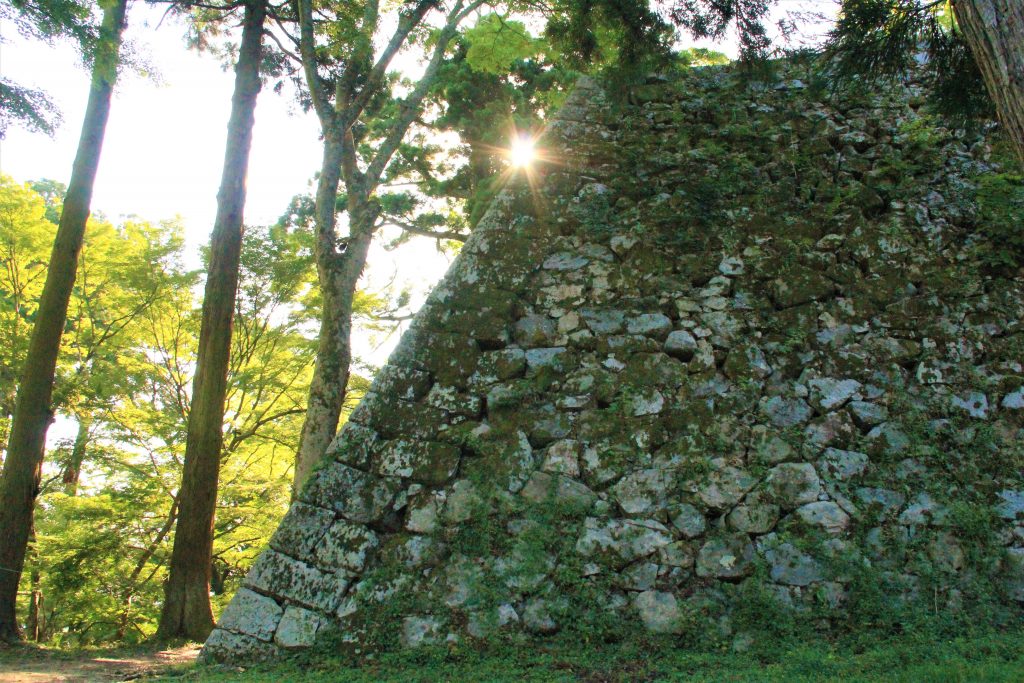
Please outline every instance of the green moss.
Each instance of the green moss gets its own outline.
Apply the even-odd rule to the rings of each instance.
[[[194,666],[181,667],[159,681],[181,681],[273,683],[284,680],[300,683],[427,683],[451,681],[572,683],[582,681],[686,681],[690,683],[782,683],[936,683],[954,681],[984,681],[988,683],[1014,683],[1024,678],[1024,634],[1020,630],[1000,631],[983,629],[940,639],[931,634],[908,633],[874,640],[808,638],[804,640],[788,638],[756,640],[743,652],[734,652],[728,640],[703,647],[680,647],[674,638],[650,638],[642,641],[595,646],[567,640],[549,642],[543,648],[532,642],[496,649],[462,645],[397,653],[358,663],[347,657],[303,655],[282,663],[251,668],[244,671]]]
[[[987,240],[980,247],[981,257],[988,266],[1000,272],[1012,273],[1024,264],[1024,231],[1020,230],[1024,222],[1024,175],[1010,172],[986,174],[979,179],[977,193],[979,231]]]

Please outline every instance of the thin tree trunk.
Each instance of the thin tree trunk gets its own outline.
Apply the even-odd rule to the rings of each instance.
[[[177,518],[178,510],[178,499],[175,498],[165,521],[155,537],[147,546],[137,561],[132,572],[125,583],[125,588],[122,593],[122,609],[118,622],[118,628],[115,639],[120,640],[125,636],[130,617],[133,599],[138,586],[138,581],[142,571],[172,529]]]
[[[997,114],[1013,145],[1020,161],[1024,165],[1024,3],[1019,0],[955,0],[953,7],[955,16],[982,74],[986,88],[996,106]]]
[[[351,337],[353,302],[358,281],[365,266],[379,210],[355,191],[349,197],[349,235],[343,249],[339,249],[336,234],[336,207],[343,150],[342,142],[328,137],[325,147],[317,193],[315,214],[317,229],[315,253],[322,296],[321,323],[318,338],[318,349],[296,461],[292,498],[296,498],[335,435],[347,393],[351,359]]]
[[[41,588],[41,575],[39,569],[38,554],[36,544],[36,538],[33,521],[33,526],[31,530],[28,552],[29,562],[32,568],[30,574],[30,597],[29,612],[27,620],[27,637],[34,642],[41,642],[43,638],[44,626],[42,613],[43,601],[43,596]]]
[[[42,293],[16,400],[7,456],[0,481],[0,579],[0,640],[19,640],[20,636],[16,615],[16,595],[24,563],[35,501],[38,494],[47,430],[53,418],[51,404],[56,362],[70,298],[76,275],[78,255],[81,249],[117,71],[121,38],[124,29],[127,0],[117,0],[104,10],[100,39],[95,56],[89,97],[81,135]]]
[[[68,496],[76,496],[81,474],[81,469],[85,456],[89,438],[90,419],[85,416],[78,416],[78,428],[70,457],[62,474],[62,483]]]
[[[211,240],[210,264],[205,288],[196,371],[188,425],[182,482],[179,493],[179,513],[157,637],[162,640],[179,637],[200,641],[205,639],[214,625],[209,593],[214,520],[223,434],[223,419],[233,316],[239,272],[246,190],[245,186],[257,97],[261,87],[260,68],[266,0],[250,0],[245,5],[241,47],[239,53],[221,185],[218,194],[218,209]]]
[[[45,628],[42,612],[43,604],[43,595],[41,589],[41,575],[37,568],[31,572],[31,591],[29,613],[27,622],[28,628],[28,638],[35,642],[42,642]]]

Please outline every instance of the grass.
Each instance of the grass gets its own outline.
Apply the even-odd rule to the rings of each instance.
[[[600,649],[559,647],[550,649],[519,647],[496,653],[465,651],[418,651],[385,656],[377,661],[358,664],[326,654],[247,669],[207,666],[178,667],[156,680],[171,681],[298,683],[365,683],[390,681],[408,683],[448,681],[499,682],[570,682],[593,683],[639,681],[746,682],[810,682],[839,681],[846,683],[894,682],[898,683],[1005,682],[1024,681],[1024,631],[1012,633],[992,633],[937,642],[908,637],[856,647],[836,643],[818,642],[769,647],[757,646],[749,653],[705,652],[666,647],[606,646]]]

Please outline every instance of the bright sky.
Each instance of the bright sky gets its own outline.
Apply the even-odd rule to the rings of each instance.
[[[234,72],[224,70],[214,57],[184,49],[184,25],[168,17],[161,25],[162,10],[137,1],[130,6],[126,37],[155,68],[157,79],[130,74],[118,81],[92,201],[93,210],[113,220],[132,214],[153,222],[180,216],[185,227],[189,263],[198,263],[199,248],[208,242],[215,213]],[[68,183],[88,91],[89,77],[70,44],[47,45],[22,39],[7,26],[1,27],[7,43],[0,46],[0,73],[16,82],[42,88],[56,101],[65,119],[54,138],[12,127],[0,145],[0,171],[20,181],[48,178]],[[278,95],[266,88],[259,97],[247,186],[246,223],[265,224],[276,221],[294,195],[311,192],[311,179],[320,166],[319,128],[314,114],[300,112],[287,94]],[[367,278],[370,288],[387,286],[397,276],[396,283],[422,293],[444,273],[449,260],[438,256],[432,240],[416,240],[392,253],[377,248],[371,255],[371,267]],[[362,353],[376,363],[382,363],[396,338],[378,348],[368,339],[361,340]]]
[[[180,215],[185,221],[191,248],[206,241],[213,222],[234,73],[222,69],[216,58],[184,49],[182,24],[169,18],[158,27],[163,12],[140,1],[130,7],[127,37],[153,65],[161,82],[132,74],[121,79],[115,93],[92,205],[112,218],[132,214],[155,221]],[[13,127],[0,145],[0,170],[21,180],[49,177],[67,183],[88,92],[89,77],[69,44],[51,46],[21,39],[5,27],[9,43],[0,47],[0,70],[14,81],[43,88],[56,101],[64,115],[64,123],[53,139]],[[319,165],[318,129],[314,115],[293,111],[289,99],[264,90],[259,99],[248,183],[247,222],[258,224],[275,221],[293,195],[307,191],[308,182]]]

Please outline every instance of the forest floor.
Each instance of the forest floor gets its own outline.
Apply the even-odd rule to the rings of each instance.
[[[191,664],[199,653],[200,645],[192,644],[171,649],[133,648],[75,650],[66,651],[25,646],[10,648],[0,647],[0,683],[107,683],[138,680],[158,675],[171,669]]]
[[[325,653],[247,668],[195,665],[199,647],[194,645],[165,650],[134,648],[59,651],[30,647],[0,649],[0,683],[106,683],[143,680],[147,683],[441,683],[649,683],[674,681],[695,683],[1019,683],[1024,680],[1024,630],[936,640],[911,634],[886,640],[846,643],[815,641],[761,644],[750,652],[696,651],[683,648],[617,645],[597,647],[565,643],[552,647],[510,648],[498,651],[438,650],[387,654],[374,661],[358,662]]]

